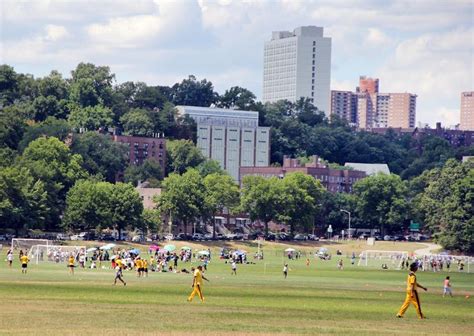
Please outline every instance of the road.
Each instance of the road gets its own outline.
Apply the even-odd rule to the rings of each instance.
[[[432,254],[432,251],[437,250],[438,250],[443,247],[442,246],[432,243],[419,243],[426,246],[425,248],[415,250],[415,255],[428,255]]]

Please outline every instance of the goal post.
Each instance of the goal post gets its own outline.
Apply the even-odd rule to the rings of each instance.
[[[400,268],[401,262],[407,260],[409,254],[408,251],[395,251],[373,250],[365,250],[360,254],[359,259],[358,266],[382,267],[384,264],[391,269],[396,268]]]
[[[50,262],[61,263],[67,261],[72,254],[75,260],[80,253],[86,253],[86,246],[78,246],[56,245],[45,245],[39,244],[31,247],[28,253],[28,257],[32,260],[37,264],[41,262]]]
[[[45,246],[51,245],[51,241],[50,241],[46,239],[37,239],[17,238],[12,238],[11,243],[11,250],[14,251],[18,251],[22,250],[26,254],[26,250],[30,250],[34,245],[47,245]]]

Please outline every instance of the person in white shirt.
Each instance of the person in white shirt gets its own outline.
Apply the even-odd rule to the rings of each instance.
[[[237,275],[236,270],[237,270],[237,266],[235,260],[233,260],[231,265],[232,269],[232,271],[231,276],[232,274]]]
[[[8,264],[10,268],[12,267],[13,255],[12,251],[10,249],[7,254],[7,258]]]
[[[283,271],[284,276],[285,280],[287,278],[288,270],[288,264],[284,264]]]

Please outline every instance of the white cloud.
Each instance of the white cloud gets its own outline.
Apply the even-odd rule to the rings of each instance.
[[[368,45],[375,46],[382,46],[387,44],[391,42],[390,38],[382,31],[380,29],[374,28],[369,28],[368,30],[368,34],[365,41]]]
[[[67,30],[64,26],[54,25],[51,24],[46,26],[45,31],[46,29],[46,35],[45,39],[49,41],[57,41],[68,36],[69,34]]]
[[[427,34],[403,41],[397,47],[393,57],[387,61],[385,65],[380,68],[376,74],[381,80],[381,86],[385,92],[410,92],[418,95],[417,106],[417,119],[429,122],[433,124],[440,119],[452,123],[454,119],[453,114],[455,110],[459,111],[459,96],[461,91],[472,90],[474,83],[474,45],[467,42],[474,36],[474,28],[443,32],[438,34]]]

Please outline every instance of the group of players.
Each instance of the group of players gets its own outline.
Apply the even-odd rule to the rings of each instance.
[[[428,289],[417,282],[416,273],[419,268],[419,262],[415,261],[408,266],[410,271],[407,278],[406,296],[404,301],[396,316],[401,319],[411,303],[414,305],[417,314],[420,319],[426,318],[421,309],[421,305],[417,289],[420,288],[427,292]],[[203,280],[210,281],[203,275],[203,268],[200,264],[197,268],[191,268],[193,275],[193,279],[192,286],[193,290],[188,298],[189,303],[193,300],[194,296],[198,295],[201,301],[204,302],[204,298],[202,290]],[[123,270],[127,267],[120,257],[117,257],[112,260],[112,265],[115,270],[114,286],[119,281],[126,287],[126,283],[123,277]],[[133,265],[137,273],[137,277],[148,276],[148,261],[144,258],[137,256],[134,260]],[[22,274],[26,274],[28,268],[29,256],[21,251],[19,258],[21,264]],[[447,275],[443,285],[443,298],[447,293],[452,297],[450,277]],[[75,258],[72,253],[68,259],[68,265],[71,274],[74,274],[75,262]],[[11,269],[13,261],[13,251],[8,249],[7,256],[8,265]],[[288,264],[285,263],[283,270],[284,276],[287,279],[288,269]],[[236,264],[234,260],[232,263],[232,273],[236,275]]]

